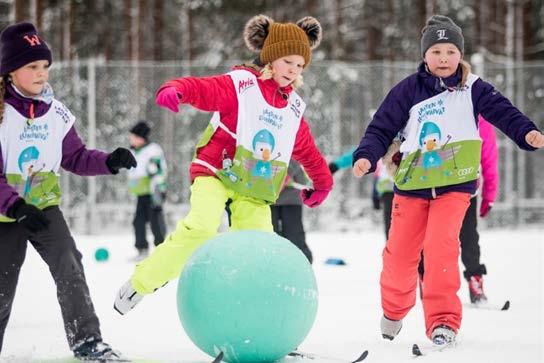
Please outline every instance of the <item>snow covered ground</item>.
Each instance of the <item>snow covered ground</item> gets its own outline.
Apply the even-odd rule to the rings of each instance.
[[[423,349],[427,343],[424,331],[422,310],[420,301],[406,318],[402,332],[393,342],[384,341],[379,334],[379,321],[381,314],[378,280],[381,266],[381,252],[384,242],[380,225],[375,232],[347,233],[309,233],[307,238],[315,256],[315,270],[320,292],[319,309],[315,325],[299,350],[350,360],[355,358],[365,349],[369,350],[368,362],[412,362],[411,345],[419,342]],[[544,362],[544,238],[542,229],[490,230],[481,232],[482,260],[487,266],[489,274],[485,279],[485,289],[491,302],[501,304],[508,298],[511,302],[511,309],[505,312],[465,308],[462,328],[456,349],[417,359],[429,362],[494,362]],[[135,310],[122,317],[112,310],[114,294],[131,273],[133,266],[127,259],[133,255],[132,234],[121,235],[76,236],[77,243],[84,256],[84,262],[93,300],[101,323],[104,340],[128,357],[158,361],[211,362],[210,358],[196,347],[185,334],[179,322],[176,310],[176,283],[172,283],[144,300]],[[53,282],[46,266],[30,246],[21,275],[12,315],[5,335],[2,361],[31,362],[51,361],[71,355],[66,342]],[[104,246],[110,251],[110,260],[104,264],[94,261],[94,250]],[[330,266],[323,263],[329,256],[342,258],[347,261],[347,266]],[[464,281],[459,295],[464,302],[468,301],[467,285]]]

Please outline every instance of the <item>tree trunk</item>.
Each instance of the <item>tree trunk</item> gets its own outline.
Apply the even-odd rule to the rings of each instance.
[[[153,23],[154,34],[153,32],[154,43],[153,56],[154,60],[163,60],[163,45],[162,41],[163,27],[163,4],[162,0],[154,0]]]
[[[73,25],[73,21],[72,0],[64,0],[62,6],[62,11],[61,15],[63,20],[62,25],[62,40],[63,38],[62,46],[62,60],[72,60],[72,47]]]
[[[132,0],[124,0],[124,10],[125,8],[124,18],[126,39],[127,49],[126,59],[132,59],[133,51],[133,42],[132,37],[133,39],[132,26]]]
[[[13,4],[14,10],[14,18],[15,22],[20,22],[24,20],[24,19],[28,17],[27,11],[26,10],[28,9],[28,5],[26,0],[14,0],[14,6]]]
[[[137,28],[136,32],[137,36],[137,49],[136,60],[144,60],[146,55],[144,33],[144,29],[146,28],[145,23],[145,16],[147,8],[147,0],[139,0],[138,2],[136,20],[137,18]]]

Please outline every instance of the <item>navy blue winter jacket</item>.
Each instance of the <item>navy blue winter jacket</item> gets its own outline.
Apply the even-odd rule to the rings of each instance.
[[[450,87],[455,87],[461,82],[462,72],[460,65],[455,74],[442,80],[428,72],[423,62],[418,68],[417,72],[409,76],[393,87],[380,106],[366,130],[357,149],[353,152],[353,163],[361,158],[367,158],[371,163],[370,173],[375,170],[377,161],[384,155],[395,136],[405,127],[409,118],[409,111],[415,104],[435,96]],[[472,99],[474,116],[477,124],[479,114],[509,137],[522,149],[532,151],[536,149],[525,142],[525,135],[532,130],[537,130],[537,126],[522,113],[505,97],[490,84],[478,78],[472,86]],[[464,192],[472,194],[476,191],[477,184],[476,180],[465,183],[435,188],[435,196],[451,191]],[[395,192],[402,195],[420,197],[429,199],[433,197],[431,189],[409,190],[411,191],[398,190],[395,186]]]

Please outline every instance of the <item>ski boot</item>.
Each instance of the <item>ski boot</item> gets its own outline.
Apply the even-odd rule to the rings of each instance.
[[[384,339],[393,340],[400,331],[402,327],[402,320],[392,320],[383,315],[381,321],[381,328],[382,336]]]
[[[123,315],[132,309],[142,300],[144,296],[136,292],[133,287],[130,280],[121,287],[116,297],[114,304],[114,308],[119,314]]]
[[[85,361],[98,361],[102,362],[111,361],[126,361],[121,355],[119,351],[113,350],[109,344],[103,342],[101,338],[98,338],[93,336],[86,339],[75,345],[73,349],[74,357],[80,360]]]
[[[470,299],[471,303],[476,304],[481,304],[487,302],[487,298],[483,290],[483,276],[479,275],[472,275],[468,280],[469,291]]]

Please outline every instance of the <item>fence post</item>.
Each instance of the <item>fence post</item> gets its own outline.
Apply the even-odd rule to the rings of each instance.
[[[87,112],[87,117],[88,121],[87,128],[87,144],[90,149],[96,149],[96,63],[94,58],[90,58],[88,61],[88,69]],[[86,232],[90,234],[94,231],[92,227],[97,225],[96,194],[96,177],[88,177],[87,211],[89,223],[86,224]]]

